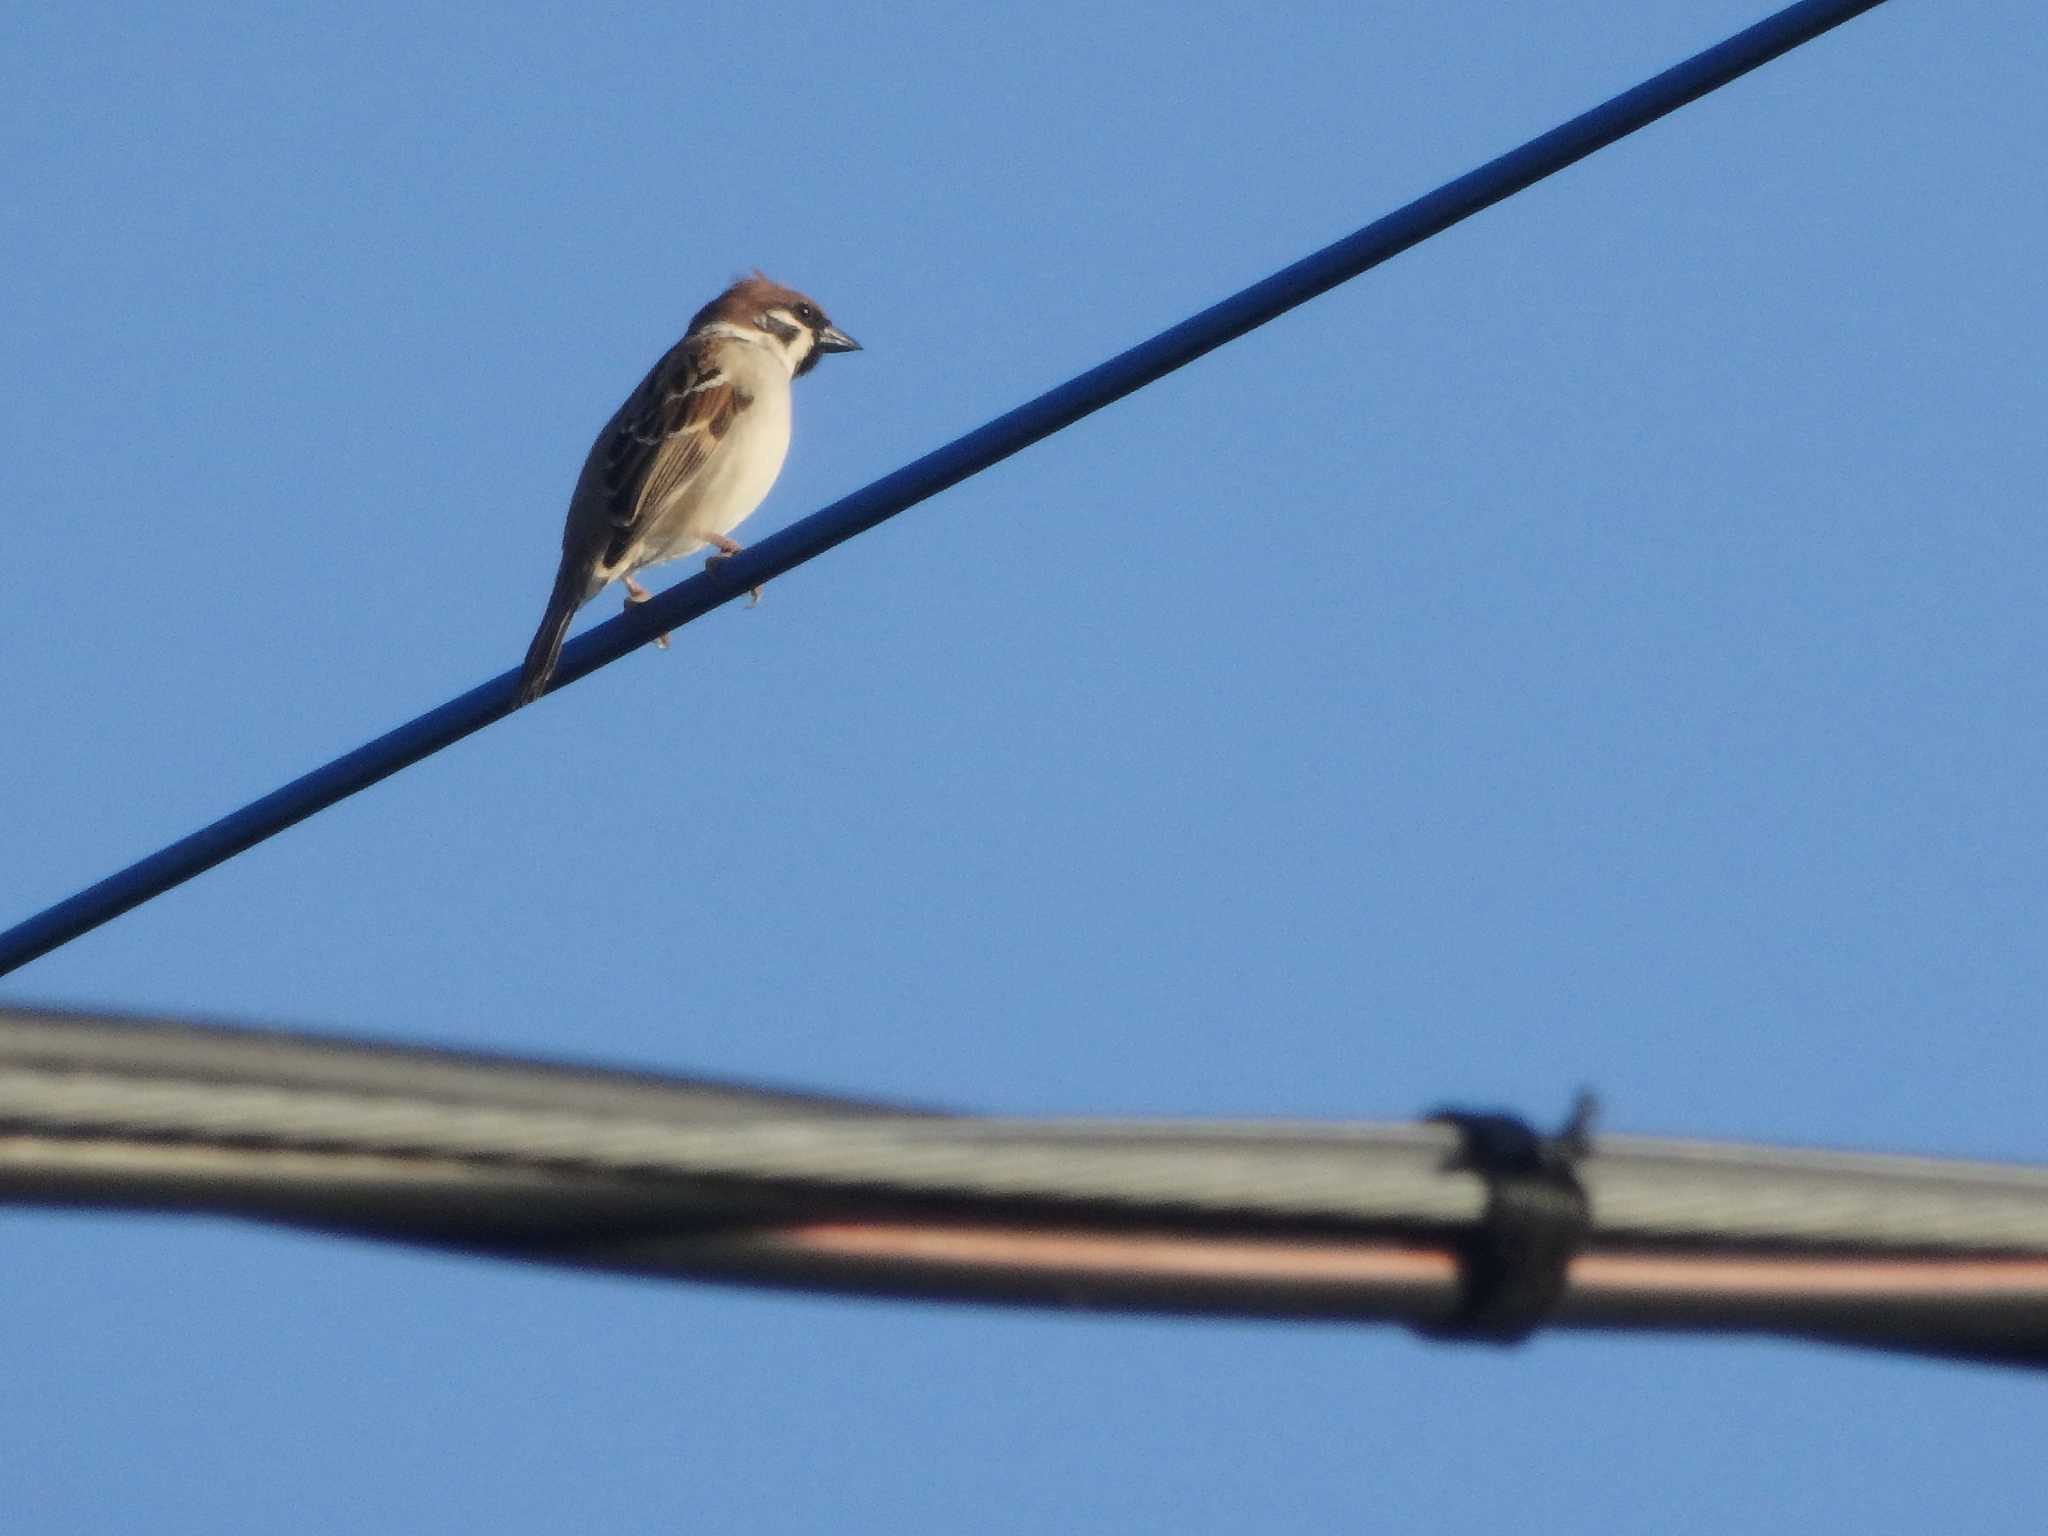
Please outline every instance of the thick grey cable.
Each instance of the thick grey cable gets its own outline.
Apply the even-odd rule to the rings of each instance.
[[[1486,1200],[1480,1179],[1455,1167],[1447,1128],[1257,1122],[994,1121],[922,1114],[855,1102],[438,1052],[79,1016],[0,1011],[0,1204],[215,1213],[508,1258],[669,1277],[1012,1304],[1407,1322],[1432,1333],[1456,1321],[1464,1288],[1459,1248]],[[1603,1137],[1580,1166],[1595,1218],[1546,1327],[1745,1331],[2038,1366],[2048,1361],[2048,1171]]]
[[[557,1072],[484,1058],[427,1056],[440,1080],[431,1091],[409,1090],[372,1047],[320,1046],[222,1072],[219,1032],[147,1030],[149,1065],[126,1069],[108,1050],[104,1020],[76,1059],[63,1059],[63,1039],[83,1035],[83,1020],[0,1013],[0,1125],[15,1135],[435,1160],[487,1170],[687,1181],[957,1204],[1024,1201],[1048,1211],[1114,1207],[1203,1218],[1380,1229],[1457,1227],[1476,1219],[1486,1203],[1483,1180],[1451,1166],[1456,1135],[1440,1125],[1013,1120],[879,1113],[873,1105],[761,1096],[700,1084]],[[2048,1256],[2048,1170],[1602,1137],[1580,1168],[1602,1241],[1793,1244],[1886,1252]],[[607,1085],[638,1100],[630,1111],[610,1101]],[[519,1091],[494,1098],[500,1077]]]

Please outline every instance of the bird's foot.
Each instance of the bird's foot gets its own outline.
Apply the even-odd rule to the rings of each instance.
[[[625,606],[629,608],[648,601],[652,594],[629,576],[622,581],[626,593]],[[655,638],[656,647],[665,650],[670,647],[670,633],[664,632]]]
[[[708,557],[705,563],[707,573],[713,573],[716,567],[741,550],[742,546],[728,537],[720,537],[711,541],[717,544],[721,552]],[[750,588],[750,608],[758,605],[761,599],[762,589],[759,585]]]

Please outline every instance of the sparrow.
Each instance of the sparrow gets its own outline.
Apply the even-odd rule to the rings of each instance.
[[[661,358],[601,432],[586,459],[568,508],[559,569],[541,624],[524,659],[515,707],[529,703],[546,690],[573,614],[612,580],[622,582],[628,606],[651,596],[633,577],[639,570],[713,546],[707,568],[742,549],[729,534],[760,505],[782,468],[791,438],[791,385],[828,354],[861,350],[810,298],[755,272],[730,287],[696,313],[682,339]]]

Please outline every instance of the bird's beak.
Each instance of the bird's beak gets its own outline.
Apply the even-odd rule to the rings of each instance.
[[[815,333],[815,349],[821,353],[842,353],[862,350],[859,343],[836,327],[828,326]]]

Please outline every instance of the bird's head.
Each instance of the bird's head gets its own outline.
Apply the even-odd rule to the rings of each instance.
[[[755,332],[761,342],[777,351],[795,378],[809,372],[825,354],[861,350],[859,343],[832,324],[820,306],[806,295],[776,283],[757,271],[739,280],[699,312],[689,328],[694,332],[720,322],[739,331]]]

